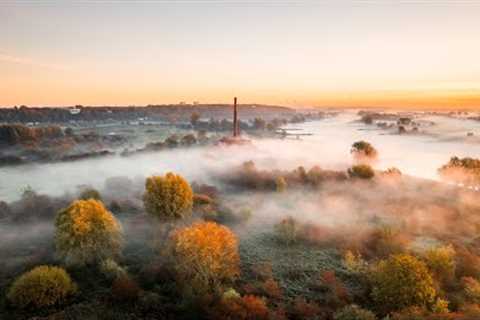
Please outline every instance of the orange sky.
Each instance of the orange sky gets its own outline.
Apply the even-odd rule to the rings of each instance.
[[[286,105],[299,107],[314,106],[367,106],[405,108],[480,108],[480,3],[468,1],[403,2],[379,1],[346,1],[341,3],[298,1],[277,2],[264,0],[247,3],[236,1],[217,3],[211,1],[191,2],[107,2],[101,3],[79,2],[8,2],[0,4],[0,106],[27,105],[35,106],[90,105],[137,105],[188,102],[230,102],[234,95],[239,96],[242,102]]]

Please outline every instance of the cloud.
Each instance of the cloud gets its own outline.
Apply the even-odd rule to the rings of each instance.
[[[43,68],[60,71],[68,71],[72,70],[70,67],[62,65],[49,63],[39,62],[32,59],[21,57],[11,55],[1,52],[0,53],[0,62],[4,62],[8,63],[24,65],[41,68]]]

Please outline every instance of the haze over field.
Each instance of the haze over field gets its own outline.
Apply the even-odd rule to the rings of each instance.
[[[181,173],[190,180],[197,180],[207,183],[213,183],[209,178],[211,174],[227,170],[246,161],[252,160],[261,168],[293,169],[299,166],[311,167],[317,165],[326,168],[344,170],[352,164],[350,150],[352,141],[368,140],[381,151],[376,168],[382,169],[396,167],[406,174],[421,178],[439,180],[437,169],[455,155],[462,157],[474,157],[480,153],[480,145],[472,142],[466,136],[468,132],[480,132],[480,125],[479,121],[454,119],[440,116],[429,116],[420,119],[424,121],[434,121],[436,125],[427,129],[428,135],[405,136],[386,133],[378,128],[366,126],[354,121],[359,117],[353,112],[346,112],[330,119],[289,125],[284,128],[294,128],[313,135],[304,137],[300,140],[293,139],[263,139],[255,140],[253,145],[244,146],[195,148],[137,155],[133,157],[124,158],[119,156],[68,163],[38,164],[2,169],[2,177],[9,182],[0,184],[0,197],[9,200],[19,197],[22,189],[29,185],[39,192],[58,195],[68,192],[77,192],[79,186],[86,185],[102,188],[106,179],[117,176],[124,176],[142,181],[145,176],[170,171]]]

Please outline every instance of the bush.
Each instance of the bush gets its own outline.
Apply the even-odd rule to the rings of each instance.
[[[275,182],[276,186],[276,191],[279,192],[284,192],[287,188],[287,183],[284,177],[278,177]]]
[[[122,231],[120,225],[109,211],[108,211],[101,202],[93,199],[88,200],[79,200],[75,201],[67,208],[60,211],[57,215],[55,222],[55,240],[57,253],[67,264],[76,265],[81,265],[99,262],[109,258],[116,258],[120,253],[122,242]]]
[[[97,200],[102,201],[102,198],[100,194],[96,189],[92,188],[86,188],[88,189],[84,189],[79,196],[79,199],[82,200],[86,200],[93,199]]]
[[[361,165],[356,165],[348,169],[348,175],[352,178],[368,179],[372,179],[374,177],[375,173],[371,166],[363,164]]]
[[[372,296],[377,305],[381,310],[389,312],[413,306],[426,307],[431,307],[435,301],[436,292],[432,277],[425,263],[410,255],[406,254],[400,254],[396,255],[392,255],[389,259],[380,261],[372,275],[373,287],[372,292]]]
[[[264,299],[251,295],[246,295],[241,297],[237,294],[227,291],[219,302],[208,312],[210,320],[211,319],[240,320],[267,320],[269,317],[269,310]]]
[[[480,283],[477,279],[470,277],[464,277],[461,282],[464,289],[464,293],[468,301],[472,303],[476,303],[476,304],[480,303]]]
[[[450,245],[441,247],[430,249],[425,253],[424,258],[425,262],[437,280],[444,283],[453,279],[455,274],[455,249]]]
[[[238,244],[236,236],[226,227],[217,224],[213,222],[203,222],[175,231],[171,239],[171,250],[174,261],[174,267],[181,285],[183,285],[184,293],[195,295],[205,292],[212,292],[219,288],[222,284],[232,281],[239,273],[239,263]]]
[[[140,292],[140,288],[137,283],[128,276],[124,275],[115,279],[112,285],[112,289],[111,291],[113,299],[120,302],[131,302],[137,299]]]
[[[150,214],[158,218],[168,220],[182,218],[191,214],[193,203],[193,193],[191,188],[187,181],[182,177],[173,173],[168,173],[164,176],[153,176],[146,179],[145,191],[143,198],[146,211]]]
[[[336,320],[376,320],[376,316],[370,311],[361,308],[356,305],[349,305],[340,310],[335,313],[334,318]]]
[[[285,244],[289,245],[298,241],[299,234],[300,230],[300,227],[297,221],[292,217],[287,217],[277,224],[274,228],[275,233],[278,240]]]
[[[120,277],[127,276],[127,271],[119,265],[114,260],[109,258],[101,262],[100,266],[100,270],[104,276],[108,279],[112,281]]]
[[[76,285],[64,269],[52,266],[39,266],[22,275],[14,281],[7,294],[8,300],[15,306],[21,308],[27,308],[29,307],[38,308],[50,306],[62,303],[70,296],[76,292]]]
[[[398,231],[387,226],[385,227],[381,227],[373,230],[366,240],[365,245],[363,249],[366,256],[372,258],[386,258],[393,254],[397,254],[405,252],[408,245],[409,241],[408,237]]]

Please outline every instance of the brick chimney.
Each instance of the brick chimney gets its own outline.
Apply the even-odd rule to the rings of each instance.
[[[235,137],[239,136],[239,127],[238,122],[237,105],[237,97],[234,97],[234,106],[233,123],[233,137]]]

